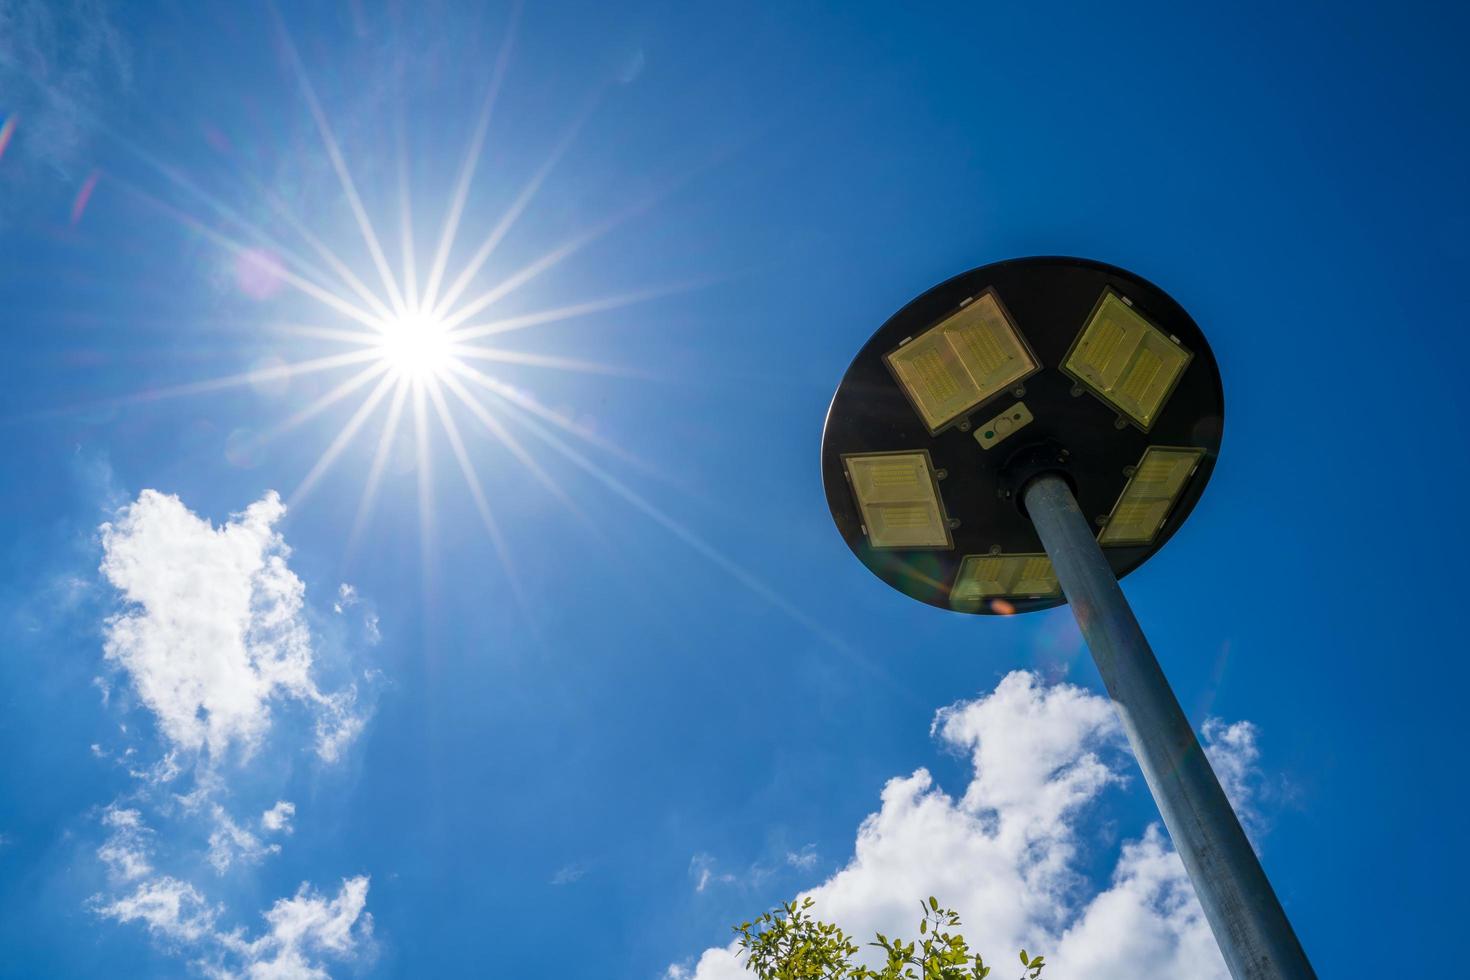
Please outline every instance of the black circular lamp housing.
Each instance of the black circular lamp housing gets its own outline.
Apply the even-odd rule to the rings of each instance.
[[[1023,486],[1040,472],[1058,472],[1069,482],[1084,514],[1096,520],[1105,555],[1120,578],[1149,559],[1184,522],[1207,484],[1219,451],[1223,427],[1223,393],[1218,367],[1203,333],[1181,306],[1152,283],[1116,267],[1084,259],[1043,257],[998,262],[963,273],[925,292],[889,319],[858,353],[841,381],[827,414],[822,443],[823,483],[835,525],[854,554],[879,578],[905,594],[937,607],[981,614],[1008,614],[1049,608],[1065,601],[1059,589],[1022,585],[1007,595],[974,602],[960,577],[1001,566],[985,557],[1044,558],[1040,540],[1021,506]],[[873,463],[910,463],[930,504],[886,504],[885,530],[869,527],[894,480]],[[1128,524],[1152,529],[1131,537],[1119,530]],[[1167,497],[1148,494],[1167,483]]]

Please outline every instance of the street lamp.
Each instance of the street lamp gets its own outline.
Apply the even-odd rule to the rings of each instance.
[[[1223,423],[1223,393],[1217,364],[1200,328],[1169,295],[1135,275],[1101,263],[1070,258],[1028,258],[995,263],[954,277],[919,296],[887,321],[855,357],[832,400],[822,438],[823,481],[832,516],[850,549],[875,575],[902,593],[940,608],[981,615],[1011,615],[1069,603],[1122,721],[1122,725],[1233,977],[1244,980],[1316,978],[1300,944],[1117,582],[1144,562],[1177,531],[1200,497],[1218,457]]]

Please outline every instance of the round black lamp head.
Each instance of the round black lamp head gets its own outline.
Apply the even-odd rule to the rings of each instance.
[[[1116,267],[1081,259],[1044,257],[1009,260],[971,270],[932,288],[891,317],[858,353],[840,383],[827,414],[822,443],[823,483],[833,518],[849,548],[877,576],[906,595],[945,609],[978,614],[1008,614],[1048,608],[1065,602],[1037,535],[1020,503],[1026,482],[1047,471],[1067,479],[1083,512],[1095,520],[1102,549],[1120,579],[1146,560],[1172,536],[1194,507],[1215,465],[1223,429],[1223,393],[1218,366],[1202,332],[1181,306],[1155,285]]]

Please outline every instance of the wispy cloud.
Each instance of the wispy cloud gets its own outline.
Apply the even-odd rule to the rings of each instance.
[[[1124,781],[1127,757],[1113,707],[1105,698],[1068,684],[1048,685],[1031,672],[1014,672],[990,694],[939,711],[932,730],[944,746],[968,755],[973,770],[962,797],[946,795],[924,768],[889,781],[882,791],[880,808],[859,825],[852,857],[840,871],[807,893],[817,900],[815,912],[858,937],[911,931],[915,898],[935,894],[963,913],[970,938],[986,953],[1010,955],[1018,948],[1042,949],[1059,974],[1102,980],[1155,976],[1224,980],[1228,975],[1179,860],[1156,825],[1124,844],[1108,885],[1098,889],[1082,874],[1085,821],[1106,788]],[[1253,728],[1212,723],[1205,729],[1217,767],[1248,785],[1258,759]],[[665,976],[682,980],[735,980],[749,976],[731,946],[708,949],[696,960],[671,966]],[[713,881],[712,859],[690,870]]]
[[[716,871],[716,860],[711,855],[704,853],[697,853],[691,859],[689,867],[689,874],[694,883],[695,892],[704,892],[711,884],[727,884],[735,882],[737,878],[733,873]]]
[[[1253,843],[1266,828],[1266,822],[1260,808],[1263,787],[1258,766],[1260,756],[1258,728],[1252,723],[1244,720],[1229,724],[1217,718],[1210,718],[1203,725],[1204,745],[1206,754],[1225,792]]]
[[[550,880],[550,884],[557,886],[569,885],[579,880],[585,876],[587,870],[583,865],[573,863],[563,866],[556,871]]]
[[[129,881],[151,874],[153,869],[150,859],[151,846],[150,842],[151,832],[143,825],[141,812],[136,809],[120,807],[115,803],[105,810],[101,823],[109,829],[109,834],[97,851],[97,855],[107,867],[111,875],[123,881]]]
[[[209,837],[208,861],[219,874],[224,874],[233,864],[240,863],[250,864],[257,863],[269,855],[281,853],[281,846],[275,843],[267,844],[252,832],[236,823],[222,807],[216,804],[213,809],[214,828]]]
[[[336,896],[328,899],[304,883],[293,897],[278,900],[263,916],[267,928],[253,939],[240,929],[224,931],[219,924],[223,908],[210,904],[196,886],[166,875],[144,881],[129,893],[110,902],[96,903],[97,914],[120,922],[143,924],[152,936],[171,946],[189,950],[195,963],[206,975],[219,978],[244,976],[288,980],[320,980],[327,976],[321,959],[358,960],[373,953],[372,917],[365,909],[370,880],[364,876],[344,879]]]
[[[797,851],[788,851],[786,855],[786,863],[790,866],[799,870],[811,870],[817,864],[818,858],[814,844],[808,844]]]
[[[4,164],[12,188],[18,179],[60,179],[65,183],[77,182],[91,167],[87,149],[113,100],[131,84],[130,46],[108,17],[108,6],[98,0],[0,0],[0,115],[12,119]],[[4,199],[8,205],[29,197],[12,193]]]

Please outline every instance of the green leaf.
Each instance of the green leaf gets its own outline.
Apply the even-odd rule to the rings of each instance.
[[[1024,966],[1028,966],[1030,961],[1029,960],[1027,952],[1023,949],[1019,952],[1020,960]]]
[[[931,909],[937,912],[939,907],[937,901],[937,900],[934,896],[930,896],[928,901]]]

